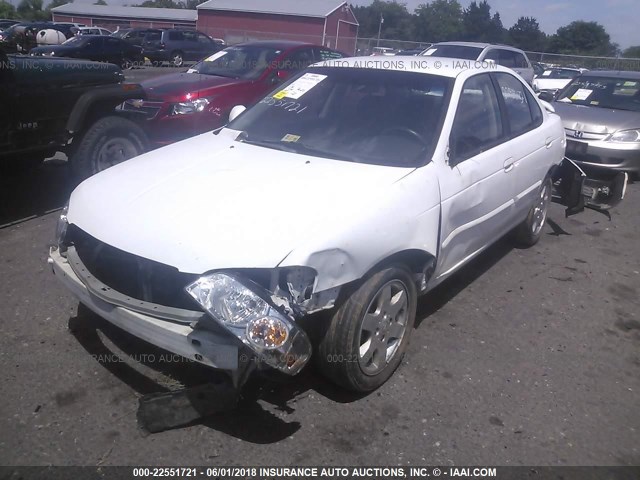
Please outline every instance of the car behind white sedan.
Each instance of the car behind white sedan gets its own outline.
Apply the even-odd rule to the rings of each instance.
[[[520,245],[533,246],[541,236],[552,194],[552,178],[558,177],[565,150],[565,133],[558,116],[545,110],[525,81],[511,70],[498,66],[475,69],[434,68],[443,60],[398,56],[384,68],[371,68],[370,56],[327,62],[309,68],[233,119],[226,127],[151,152],[90,177],[75,190],[58,226],[58,246],[51,249],[50,262],[57,277],[91,310],[130,333],[171,352],[229,372],[237,388],[252,370],[275,369],[293,376],[313,357],[329,379],[351,390],[370,391],[382,385],[400,364],[413,329],[418,296],[435,287],[509,231]]]

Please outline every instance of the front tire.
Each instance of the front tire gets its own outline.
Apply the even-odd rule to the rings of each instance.
[[[552,191],[552,178],[546,177],[542,184],[537,197],[526,218],[519,226],[514,229],[513,234],[515,243],[521,247],[527,248],[536,244],[541,237],[543,228],[546,222],[549,205],[551,201]]]
[[[337,310],[332,317],[328,330],[319,345],[316,360],[321,371],[330,380],[339,385],[352,391],[365,392],[375,390],[387,381],[399,365],[406,350],[416,317],[417,294],[416,287],[411,273],[404,266],[392,266],[379,271],[367,279]]]
[[[114,116],[107,116],[96,121],[87,131],[82,138],[71,159],[72,172],[77,181],[81,181],[101,171],[145,152],[148,146],[148,140],[143,130],[135,123],[125,118]]]
[[[184,62],[184,57],[182,52],[180,51],[173,51],[171,55],[171,62],[172,66],[176,67],[180,67],[183,66]]]

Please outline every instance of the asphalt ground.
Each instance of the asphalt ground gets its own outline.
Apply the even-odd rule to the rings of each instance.
[[[0,178],[0,198],[0,465],[468,465],[640,465],[640,324],[638,295],[640,288],[640,185],[630,184],[625,200],[608,216],[590,210],[566,219],[562,207],[554,204],[540,244],[520,251],[503,238],[453,278],[420,300],[418,319],[404,363],[388,383],[370,395],[358,396],[342,392],[309,368],[285,383],[271,379],[252,380],[236,411],[205,418],[189,426],[149,435],[137,424],[138,399],[143,395],[198,384],[213,377],[210,371],[187,362],[163,360],[161,351],[113,327],[81,307],[52,274],[46,260],[58,213],[70,190],[64,163],[49,162],[33,170]]]

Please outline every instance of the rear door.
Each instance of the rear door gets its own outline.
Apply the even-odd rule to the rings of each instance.
[[[563,136],[564,132],[558,122],[543,123],[543,114],[537,101],[521,81],[513,75],[501,72],[492,74],[498,88],[503,115],[506,120],[508,141],[510,155],[507,165],[512,171],[510,178],[514,191],[514,206],[516,215],[522,218],[526,216],[539,192],[543,180],[547,175],[554,162],[561,160],[564,154]]]

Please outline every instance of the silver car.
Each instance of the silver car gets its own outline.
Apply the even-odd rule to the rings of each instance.
[[[511,69],[517,73],[531,85],[534,77],[534,71],[530,62],[525,53],[521,50],[510,46],[473,42],[441,42],[433,45],[424,51],[421,55],[427,56],[475,60],[481,62],[489,60],[497,64]]]
[[[640,72],[599,71],[585,73],[575,79],[554,98],[544,93],[539,96],[544,100],[554,100],[552,106],[562,119],[567,138],[566,156],[580,165],[583,169],[601,173],[612,172],[628,172],[636,176],[640,173]]]

